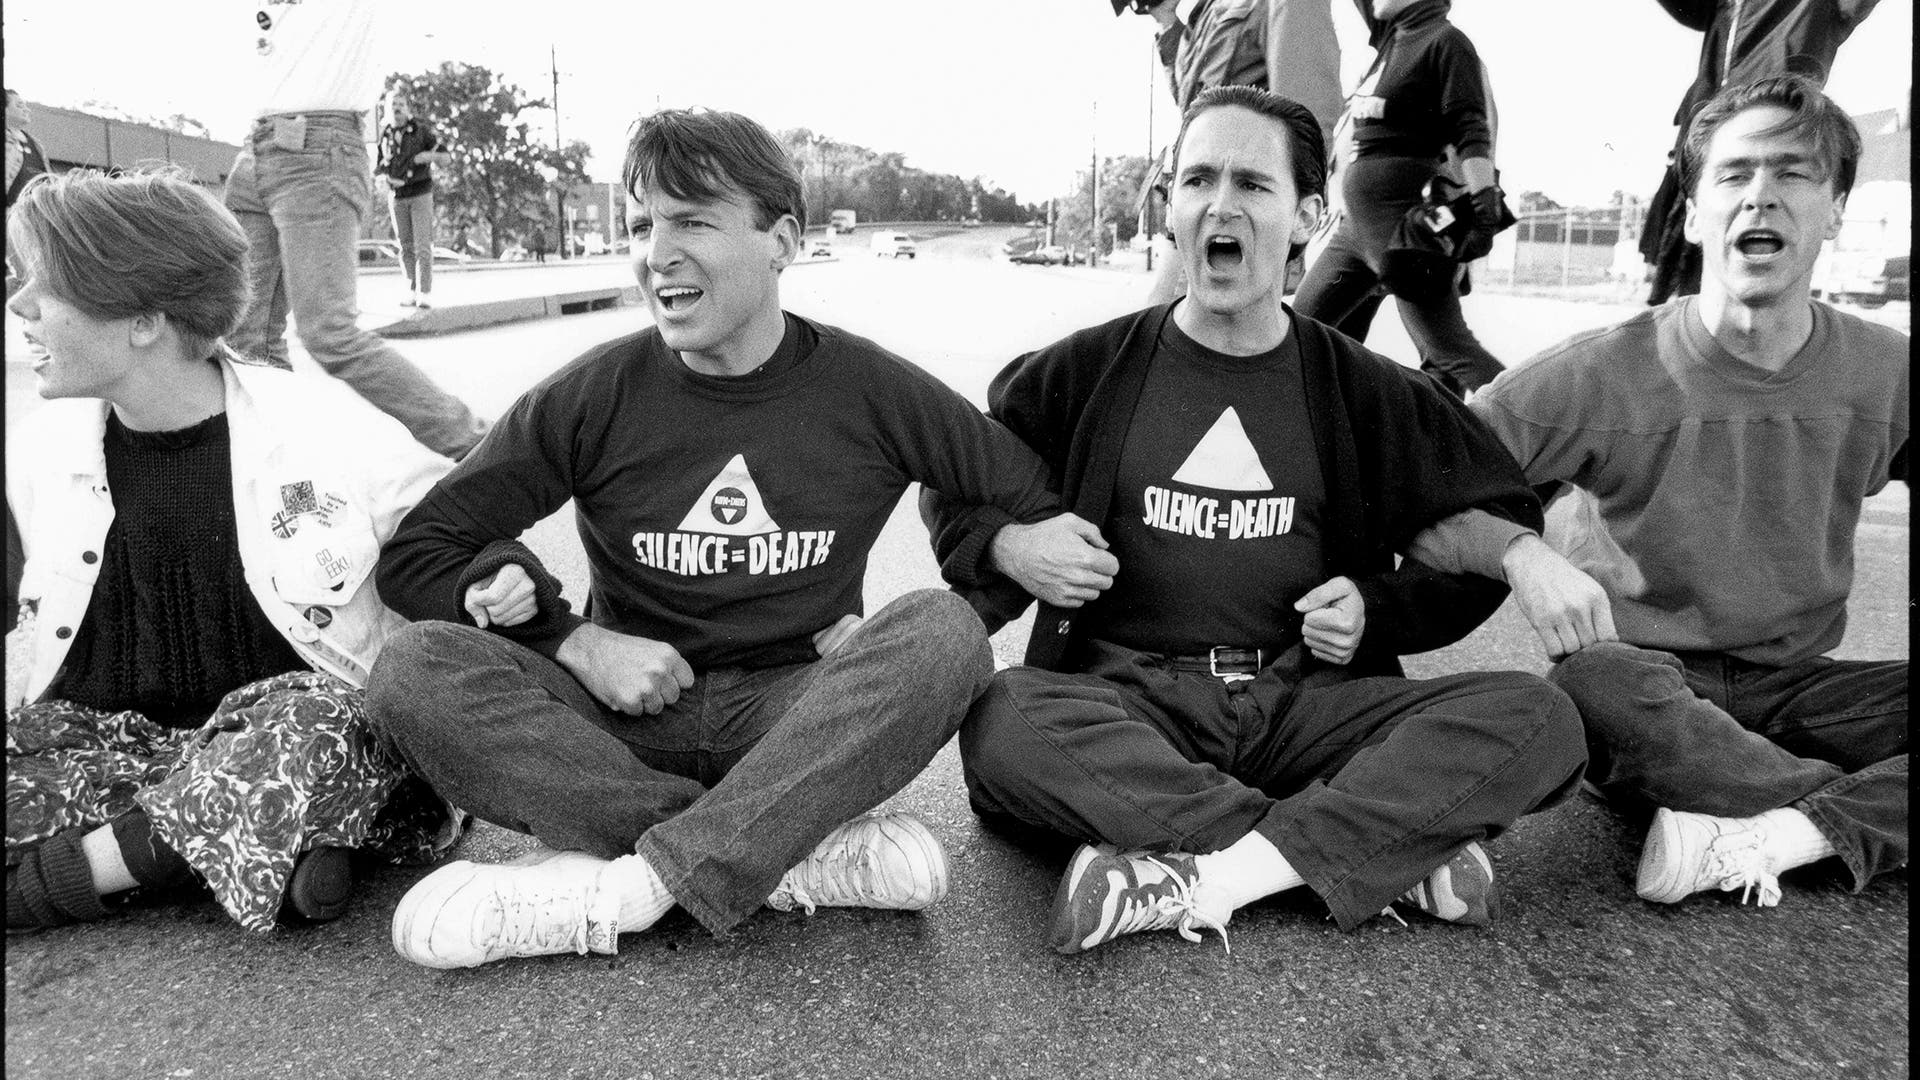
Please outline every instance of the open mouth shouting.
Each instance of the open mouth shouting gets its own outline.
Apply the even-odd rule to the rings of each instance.
[[[689,286],[674,285],[659,288],[654,291],[654,296],[665,310],[671,312],[679,312],[686,311],[699,301],[704,294],[702,290]]]
[[[1733,246],[1741,255],[1751,261],[1766,261],[1784,252],[1787,246],[1784,237],[1774,230],[1762,228],[1742,230],[1735,235]]]
[[[1223,272],[1238,268],[1245,261],[1241,242],[1237,238],[1216,234],[1206,238],[1203,245],[1206,265],[1210,271]]]

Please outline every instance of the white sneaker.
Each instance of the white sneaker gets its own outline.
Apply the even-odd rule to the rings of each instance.
[[[820,906],[912,910],[925,909],[945,896],[948,890],[949,866],[944,850],[929,828],[911,813],[865,814],[834,829],[809,856],[788,871],[766,903],[781,911],[802,907],[811,915]]]
[[[1640,898],[1659,903],[1675,903],[1694,893],[1711,889],[1742,890],[1742,904],[1751,896],[1760,907],[1776,906],[1780,898],[1778,879],[1767,849],[1768,834],[1765,824],[1757,818],[1730,818],[1690,812],[1677,812],[1661,806],[1657,811],[1646,839],[1637,875],[1636,890]]]
[[[554,852],[536,861],[507,864],[477,864],[463,859],[434,871],[409,890],[396,908],[392,924],[392,939],[396,952],[415,963],[436,968],[472,967],[504,958],[567,953],[616,953],[619,929],[616,897],[602,895],[597,882],[608,861],[582,852]]]

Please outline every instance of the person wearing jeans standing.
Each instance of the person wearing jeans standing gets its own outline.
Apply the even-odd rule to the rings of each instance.
[[[381,132],[377,171],[392,189],[392,219],[411,296],[402,305],[428,309],[432,283],[434,236],[433,166],[448,164],[453,156],[445,150],[434,127],[414,114],[412,98],[404,88],[391,95],[389,120]]]
[[[236,352],[279,366],[289,366],[285,333],[289,313],[304,348],[323,369],[343,380],[376,407],[398,419],[422,444],[455,460],[471,450],[485,432],[485,423],[385,341],[357,325],[357,241],[372,198],[372,171],[366,145],[365,108],[377,95],[375,0],[271,0],[260,9],[258,114],[229,175],[224,199],[249,238],[253,297],[241,326],[230,338]]]

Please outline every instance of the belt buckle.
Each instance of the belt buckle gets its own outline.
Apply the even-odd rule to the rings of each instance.
[[[1220,672],[1219,667],[1219,653],[1222,649],[1237,652],[1249,651],[1226,646],[1213,646],[1208,653],[1210,675],[1229,682],[1254,678],[1254,674],[1237,672]],[[1264,658],[1261,649],[1252,650],[1255,669],[1262,667]]]

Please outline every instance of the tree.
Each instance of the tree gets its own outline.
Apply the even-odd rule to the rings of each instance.
[[[1138,233],[1138,211],[1139,195],[1151,164],[1148,158],[1135,155],[1104,158],[1101,167],[1099,251],[1110,253],[1115,242],[1126,243]],[[1090,175],[1083,171],[1078,174],[1074,192],[1061,198],[1056,230],[1056,241],[1073,247],[1087,243],[1092,205],[1092,184]]]
[[[817,222],[832,208],[853,209],[862,221],[959,221],[971,217],[994,222],[1020,222],[1039,213],[1036,207],[1024,207],[1000,188],[989,189],[978,176],[969,181],[952,174],[933,174],[907,165],[903,154],[843,143],[805,128],[779,131],[775,136],[788,153],[803,176],[809,220]]]
[[[1543,193],[1536,191],[1525,191],[1518,197],[1516,207],[1517,214],[1525,214],[1531,212],[1558,210],[1565,209],[1560,204]]]
[[[513,236],[530,231],[535,224],[553,222],[553,189],[586,181],[587,144],[575,141],[558,150],[534,142],[522,114],[550,107],[545,100],[527,97],[525,91],[482,66],[447,61],[432,71],[412,75],[396,73],[387,77],[387,90],[406,89],[416,114],[436,128],[453,162],[437,174],[436,201],[442,223],[453,233],[479,234],[491,255],[497,257]]]

